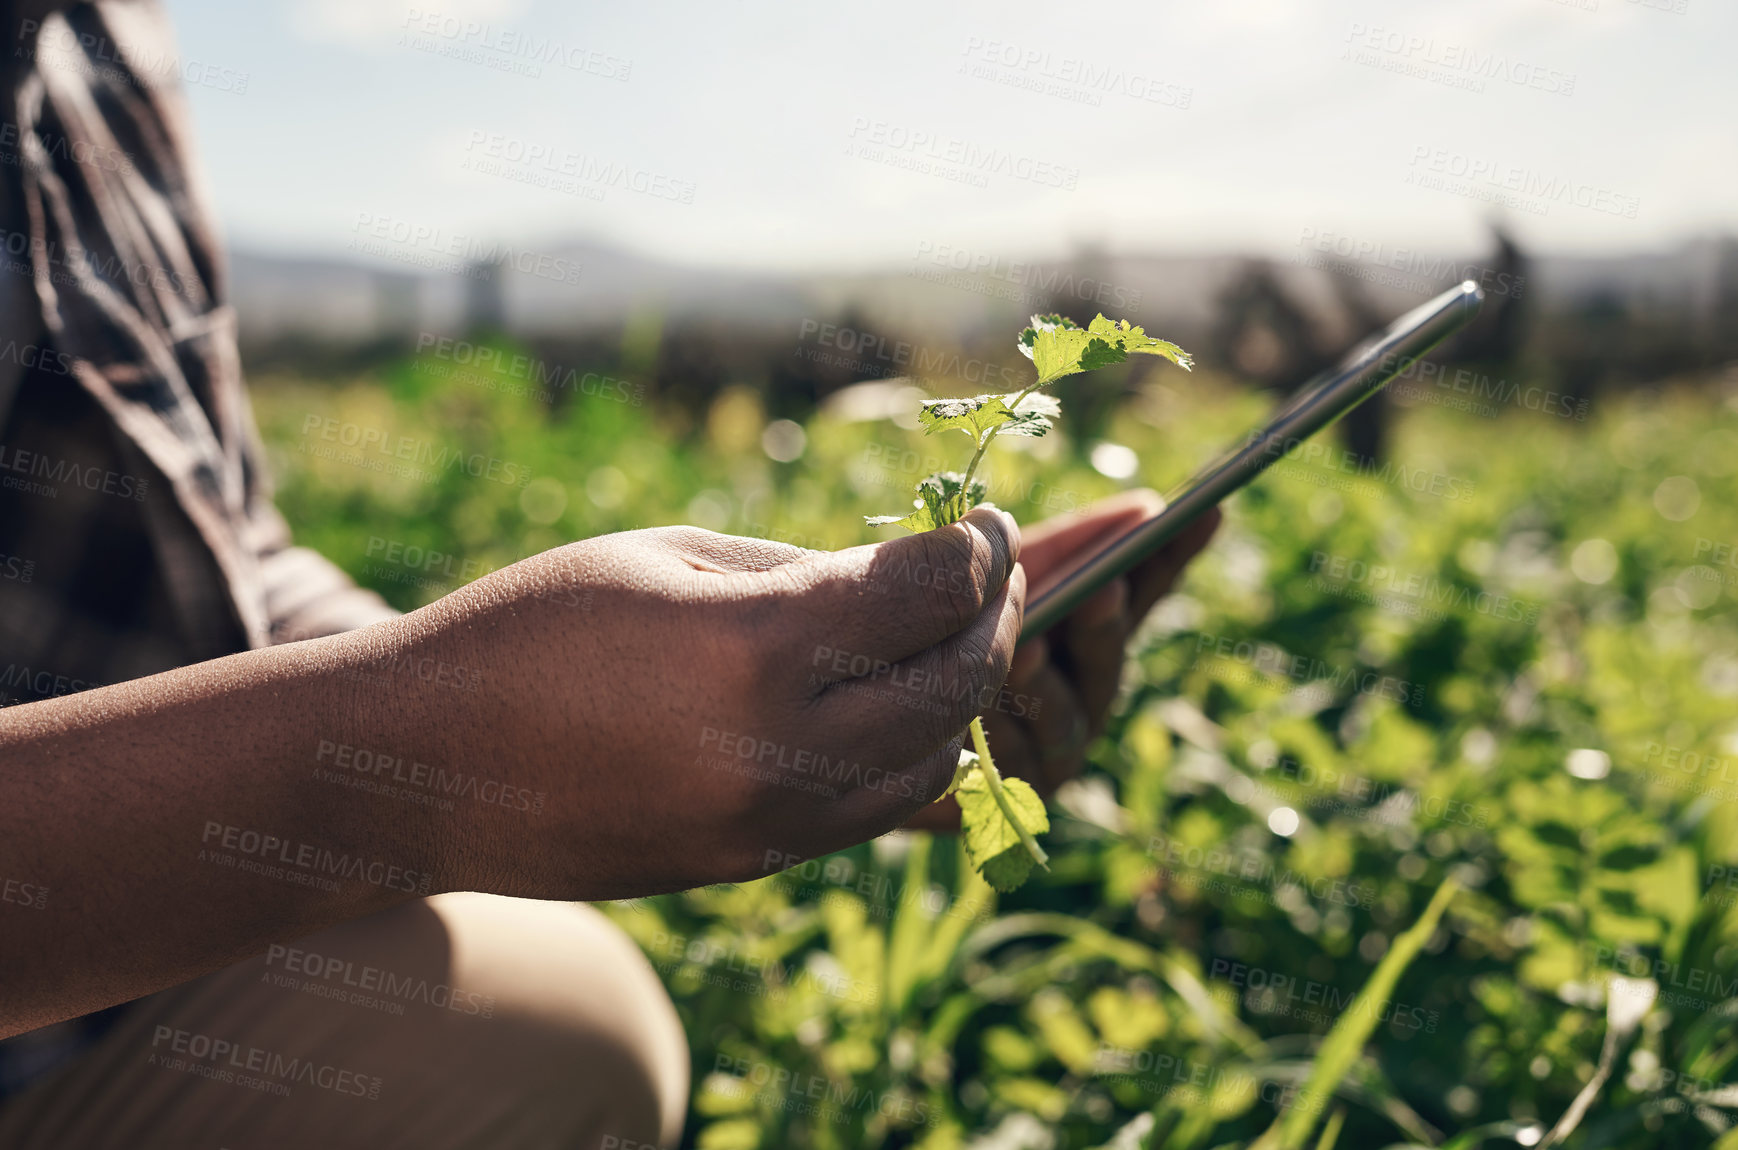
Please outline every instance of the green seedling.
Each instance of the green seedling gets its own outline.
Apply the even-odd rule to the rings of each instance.
[[[870,526],[896,524],[914,532],[933,530],[956,522],[974,507],[986,504],[987,484],[976,476],[989,445],[1000,434],[1039,437],[1049,433],[1060,413],[1060,402],[1040,390],[1068,376],[1122,362],[1131,354],[1161,355],[1188,371],[1193,359],[1174,343],[1147,336],[1141,327],[1099,316],[1084,328],[1061,315],[1041,315],[1018,338],[1019,351],[1033,362],[1038,379],[1020,393],[924,401],[918,418],[926,434],[957,430],[973,440],[974,452],[964,472],[937,472],[918,482],[914,510],[903,516],[868,516]],[[1018,778],[1003,778],[995,766],[980,716],[970,726],[971,749],[963,749],[948,795],[955,795],[962,811],[962,831],[969,858],[985,879],[999,891],[1012,891],[1025,882],[1033,865],[1046,867],[1047,857],[1035,836],[1050,829],[1044,805],[1032,787]]]

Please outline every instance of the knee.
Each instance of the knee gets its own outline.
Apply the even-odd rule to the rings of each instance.
[[[447,926],[455,975],[491,998],[494,1016],[524,1054],[534,1049],[538,1081],[526,1084],[533,1105],[553,1109],[549,1124],[572,1131],[574,1145],[590,1149],[676,1143],[685,1118],[689,1083],[689,1050],[672,1002],[639,948],[600,912],[588,906],[455,893],[429,900]]]

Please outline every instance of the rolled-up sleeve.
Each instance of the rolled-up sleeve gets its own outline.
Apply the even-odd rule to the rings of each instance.
[[[265,500],[257,500],[250,516],[272,644],[332,636],[395,617],[400,613],[373,591],[357,586],[346,573],[318,552],[306,547],[292,545],[288,527],[278,510]]]

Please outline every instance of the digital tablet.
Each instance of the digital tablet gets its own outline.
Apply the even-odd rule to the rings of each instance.
[[[1077,559],[1028,592],[1021,638],[1027,640],[1047,631],[1102,586],[1131,569],[1182,531],[1189,523],[1251,481],[1313,435],[1327,428],[1394,378],[1448,336],[1465,326],[1477,313],[1484,298],[1479,286],[1468,280],[1397,319],[1386,331],[1358,345],[1339,366],[1309,381],[1261,427],[1253,430],[1167,496],[1165,510]]]

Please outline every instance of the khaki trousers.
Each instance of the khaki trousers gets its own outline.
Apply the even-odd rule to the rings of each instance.
[[[688,1092],[688,1049],[672,1005],[643,955],[621,931],[590,906],[449,893],[350,922],[142,1000],[92,1050],[0,1106],[0,1147],[10,1150],[343,1150],[347,1148],[648,1150],[680,1139]]]

